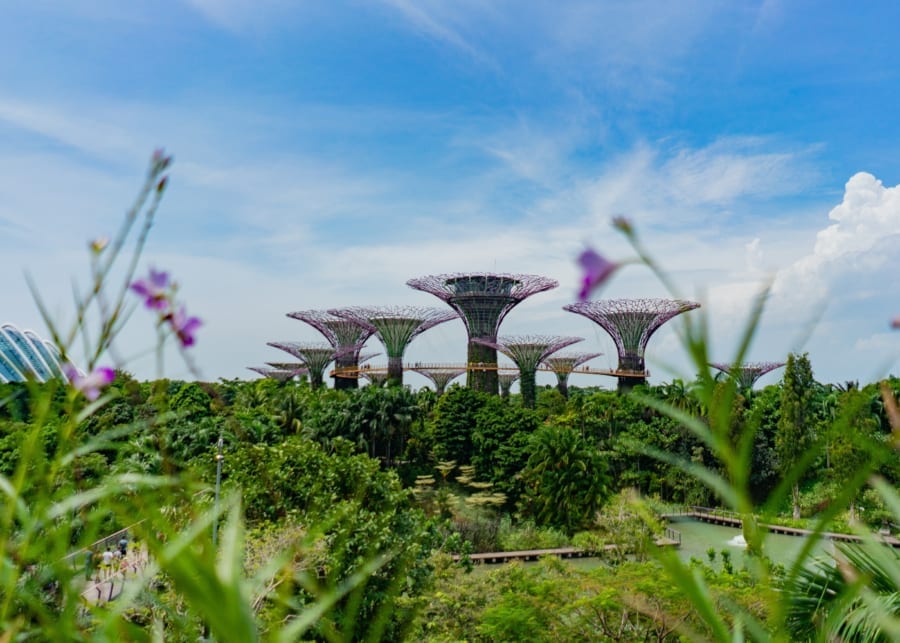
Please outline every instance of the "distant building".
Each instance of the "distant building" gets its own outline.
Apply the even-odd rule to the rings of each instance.
[[[62,370],[60,353],[52,343],[42,339],[31,330],[23,331],[8,323],[0,326],[0,383],[13,382],[23,382],[30,379],[43,382],[55,378],[66,379]]]

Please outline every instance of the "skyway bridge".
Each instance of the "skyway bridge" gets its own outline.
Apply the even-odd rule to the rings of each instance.
[[[518,373],[519,369],[513,366],[481,363],[436,363],[417,362],[403,365],[404,371],[416,371],[421,369],[454,371],[496,371],[502,374],[513,374]],[[573,369],[569,374],[598,375],[621,378],[647,379],[650,375],[649,370],[639,371],[600,369],[582,366]],[[329,374],[333,377],[351,378],[355,379],[366,374],[378,374],[387,373],[387,366],[365,364],[356,368],[335,368]],[[535,370],[547,372],[555,372],[551,368],[542,364]]]

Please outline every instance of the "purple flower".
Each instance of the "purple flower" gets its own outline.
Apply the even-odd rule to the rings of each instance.
[[[113,369],[108,367],[101,367],[97,368],[87,375],[81,374],[73,364],[66,364],[64,367],[65,374],[74,388],[85,396],[88,400],[93,401],[98,398],[102,389],[111,383],[115,377],[115,373]]]
[[[145,279],[139,279],[130,284],[130,289],[145,299],[145,307],[149,309],[160,310],[166,308],[168,304],[168,300],[169,276],[167,272],[161,271],[157,271],[151,268],[149,272],[149,277]]]
[[[584,272],[581,289],[579,293],[579,301],[585,301],[593,290],[599,287],[608,280],[615,270],[619,268],[621,264],[611,262],[591,248],[588,248],[581,253],[578,259],[579,265],[583,268]]]
[[[891,325],[891,329],[900,329],[900,316],[893,318]]]
[[[173,331],[174,331],[183,347],[187,347],[192,346],[195,342],[195,331],[202,325],[202,321],[198,318],[193,316],[189,317],[186,312],[183,306],[176,312],[174,312],[168,316],[168,320]]]

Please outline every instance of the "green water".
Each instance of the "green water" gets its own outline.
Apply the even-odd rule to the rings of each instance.
[[[720,560],[719,552],[724,549],[730,552],[733,566],[738,570],[743,564],[745,548],[734,540],[742,534],[740,529],[711,524],[691,519],[682,519],[670,521],[669,526],[682,534],[682,544],[678,551],[683,560],[687,561],[693,556],[708,563],[707,550],[711,547],[717,551],[717,560]],[[806,542],[806,537],[770,533],[765,536],[764,551],[774,562],[788,566]],[[818,541],[813,548],[813,556],[831,553],[833,545],[830,541]]]

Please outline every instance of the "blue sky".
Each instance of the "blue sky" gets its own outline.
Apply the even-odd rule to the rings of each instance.
[[[5,7],[0,32],[0,251],[5,276],[2,320],[44,331],[21,274],[28,270],[60,321],[71,318],[71,283],[86,281],[86,240],[113,232],[153,149],[162,146],[175,157],[170,186],[147,249],[146,263],[173,271],[192,310],[206,321],[194,352],[205,378],[254,376],[245,367],[283,358],[266,341],[318,340],[316,331],[284,316],[290,310],[376,304],[443,305],[403,285],[408,278],[438,272],[489,270],[542,274],[559,279],[562,287],[529,300],[508,317],[500,334],[536,333],[584,336],[579,350],[605,352],[596,365],[613,366],[613,345],[598,327],[561,309],[577,292],[574,258],[587,242],[613,258],[629,257],[629,249],[608,225],[612,215],[628,215],[686,296],[700,299],[712,329],[714,358],[730,360],[747,307],[763,283],[775,286],[750,358],[780,360],[791,350],[808,350],[819,380],[873,379],[895,368],[900,336],[887,329],[900,310],[897,243],[900,236],[900,123],[900,48],[894,35],[900,8],[895,2],[684,2],[367,0],[320,2],[213,0],[138,2],[37,0]],[[411,360],[463,362],[465,350],[461,323],[431,330],[409,348]],[[647,356],[656,381],[690,374],[671,325],[652,339]],[[154,376],[152,360],[140,356],[153,340],[151,321],[138,311],[123,339],[131,370],[141,377]],[[651,297],[667,294],[644,268],[623,270],[600,296]],[[168,359],[168,375],[185,376],[176,359]],[[586,378],[573,383],[613,385],[610,380]]]

